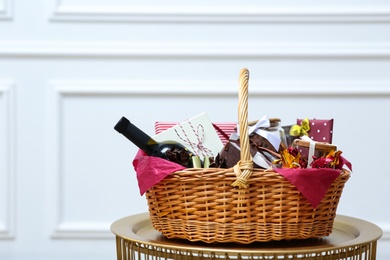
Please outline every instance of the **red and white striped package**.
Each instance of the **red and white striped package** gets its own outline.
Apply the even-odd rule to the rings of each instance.
[[[232,133],[235,133],[235,129],[237,125],[237,123],[229,122],[220,122],[216,123],[212,123],[212,124],[223,144],[226,144],[230,137]],[[158,134],[178,124],[177,122],[156,122],[155,125],[155,133]]]

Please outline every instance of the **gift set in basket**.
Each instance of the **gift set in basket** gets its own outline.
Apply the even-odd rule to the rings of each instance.
[[[217,242],[221,243],[230,242],[247,244],[254,242],[264,242],[278,240],[317,238],[327,236],[332,232],[333,224],[337,208],[344,186],[350,175],[350,171],[340,167],[319,168],[315,167],[303,169],[299,162],[290,162],[293,167],[287,168],[279,166],[281,161],[288,161],[287,154],[279,153],[282,155],[273,159],[273,164],[269,167],[260,167],[254,162],[253,143],[250,139],[248,116],[248,87],[249,73],[247,69],[243,69],[240,74],[239,83],[238,118],[237,132],[239,136],[235,145],[239,148],[239,159],[237,163],[227,168],[216,167],[202,168],[190,168],[184,166],[162,177],[145,191],[149,209],[152,226],[168,238],[176,238],[213,243]],[[143,159],[138,158],[133,162],[138,176],[148,170],[147,175],[159,175],[158,170],[143,169],[140,165]],[[266,158],[277,153],[264,148]],[[313,143],[307,146],[313,148],[317,144]],[[332,161],[337,156],[333,154]],[[342,160],[338,157],[338,163]],[[227,148],[226,144],[222,150]],[[311,153],[310,157],[315,158]]]

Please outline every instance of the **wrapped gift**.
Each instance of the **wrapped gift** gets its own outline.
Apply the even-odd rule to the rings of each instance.
[[[231,140],[232,141],[227,142],[216,158],[215,163],[216,163],[216,167],[223,168],[230,168],[237,164],[237,163],[240,159],[240,150],[239,143],[240,142]],[[256,147],[252,145],[250,147],[250,152],[252,156],[257,152]]]
[[[332,119],[309,119],[309,128],[310,128],[307,132],[308,135],[312,140],[320,142],[332,143],[333,129],[333,124],[334,120]],[[297,126],[301,126],[303,120],[305,119],[297,119]]]
[[[212,124],[219,137],[223,144],[225,144],[228,142],[229,138],[236,130],[237,123],[233,122],[212,122]],[[179,123],[177,122],[169,122],[157,121],[155,124],[155,133],[158,134],[164,131],[177,125]]]
[[[214,167],[225,168],[230,168],[235,166],[239,162],[241,150],[240,145],[238,140],[231,140],[226,143],[222,151],[218,154],[216,158]],[[273,151],[263,148],[259,149],[255,142],[250,141],[250,152],[252,157],[253,163],[253,168],[261,168],[266,169],[272,166],[271,160],[268,156],[274,156]]]
[[[322,142],[317,142],[312,140],[308,137],[304,135],[303,140],[299,139],[294,140],[292,146],[292,147],[297,148],[302,157],[306,161],[307,159],[307,163],[306,168],[311,168],[311,163],[317,158],[323,158],[326,156],[332,151],[334,152],[338,150],[336,145]]]
[[[249,147],[253,162],[253,167],[266,169],[271,167],[274,160],[280,159],[280,154],[274,151],[274,149],[269,149],[263,146],[263,142],[259,144],[259,140],[260,136],[254,133],[249,138],[250,147]],[[214,167],[227,168],[233,167],[239,162],[241,150],[240,145],[239,136],[237,133],[233,133],[230,138],[216,158]],[[269,145],[273,148],[271,144]]]
[[[305,140],[297,139],[295,140],[294,140],[292,145],[293,147],[298,149],[298,150],[302,156],[309,157],[309,154],[310,146],[313,145],[314,151],[311,151],[310,154],[311,154],[317,158],[326,156],[330,151],[337,151],[337,146],[333,144],[318,142],[310,142]]]
[[[209,119],[206,113],[202,113],[192,118],[175,125],[161,132],[161,125],[166,126],[166,124],[159,124],[157,129],[159,133],[152,137],[157,141],[162,141],[171,140],[176,141],[182,144],[196,155],[198,155],[201,159],[206,156],[209,157],[213,157],[217,155],[223,148],[223,144],[216,131],[212,123]]]
[[[284,130],[280,125],[280,119],[276,118],[270,118],[266,115],[260,119],[256,121],[248,122],[249,127],[248,129],[248,133],[251,138],[251,141],[255,142],[259,146],[276,152],[286,145]],[[237,136],[240,134],[237,128]]]

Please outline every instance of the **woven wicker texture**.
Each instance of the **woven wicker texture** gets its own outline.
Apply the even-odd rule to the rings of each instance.
[[[225,169],[218,168],[198,169],[190,168],[172,173],[146,193],[151,221],[154,228],[169,238],[180,238],[192,241],[201,241],[209,243],[222,242],[249,243],[288,239],[300,239],[324,237],[331,233],[338,203],[344,186],[350,175],[346,170],[335,180],[317,208],[313,209],[309,202],[302,195],[288,180],[271,170],[253,169],[251,156],[249,151],[248,126],[248,85],[249,73],[247,69],[243,69],[240,74],[239,103],[240,144],[241,148],[240,162],[233,168]]]

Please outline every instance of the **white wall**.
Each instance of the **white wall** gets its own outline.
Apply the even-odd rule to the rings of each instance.
[[[390,226],[389,191],[390,171],[388,166],[390,90],[390,4],[385,0],[369,0],[286,1],[174,1],[145,1],[101,0],[18,0],[0,0],[0,259],[115,259],[115,239],[109,228],[112,222],[125,216],[146,211],[146,199],[139,195],[131,162],[136,149],[113,130],[114,123],[124,114],[147,132],[152,133],[155,120],[181,121],[205,111],[213,121],[237,121],[237,76],[242,67],[250,68],[250,119],[256,119],[265,114],[281,117],[284,124],[293,123],[297,117],[335,118],[334,141],[353,164],[354,171],[341,199],[338,213],[368,220],[382,227],[385,233],[378,246],[378,260],[390,259]]]

